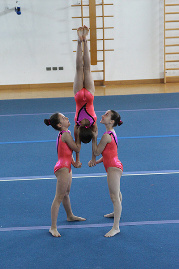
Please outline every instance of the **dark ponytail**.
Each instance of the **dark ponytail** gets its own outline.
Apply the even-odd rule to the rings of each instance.
[[[56,114],[51,115],[50,119],[44,119],[44,123],[48,126],[51,125],[55,130],[60,131],[61,129],[61,128],[57,126],[60,122],[59,117],[59,113],[54,113]]]
[[[116,111],[112,110],[111,109],[112,115],[111,116],[111,120],[114,120],[113,128],[114,127],[118,125],[119,126],[124,123],[122,122],[121,117]]]
[[[51,125],[50,119],[44,119],[44,123],[48,126]]]

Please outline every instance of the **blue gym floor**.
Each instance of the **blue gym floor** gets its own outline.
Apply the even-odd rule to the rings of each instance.
[[[108,189],[105,170],[102,163],[90,169],[87,164],[91,157],[91,144],[82,144],[81,154],[82,168],[76,169],[72,167],[73,175],[73,181],[70,195],[73,213],[88,219],[84,222],[67,223],[63,205],[59,209],[58,224],[62,238],[53,238],[48,231],[51,223],[50,210],[55,193],[56,183],[53,168],[57,160],[56,145],[56,139],[58,132],[43,123],[44,118],[48,118],[53,113],[59,111],[68,116],[71,123],[70,129],[73,135],[75,108],[74,98],[64,98],[13,100],[0,101],[0,201],[1,209],[0,232],[1,241],[0,264],[1,269],[38,268],[83,269],[112,269],[179,268],[178,237],[179,214],[178,205],[179,151],[179,93],[166,94],[111,96],[95,97],[94,104],[97,118],[99,140],[106,129],[100,122],[101,116],[107,109],[113,109],[119,112],[124,123],[116,129],[119,144],[118,155],[124,166],[124,171],[121,181],[121,191],[123,195],[123,207],[120,225],[121,233],[112,238],[105,238],[104,234],[109,230],[113,223],[113,219],[107,219],[102,216],[113,211]]]

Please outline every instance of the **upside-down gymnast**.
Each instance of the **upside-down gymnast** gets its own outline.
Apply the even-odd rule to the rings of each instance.
[[[94,131],[97,127],[96,121],[97,117],[95,113],[93,104],[95,88],[90,68],[90,59],[86,36],[88,35],[89,29],[85,26],[78,28],[77,32],[78,36],[78,41],[76,57],[76,72],[73,86],[74,96],[76,103],[75,125],[74,130],[74,135],[76,140],[76,133],[79,128],[79,133],[80,141],[84,143],[89,143],[93,136],[92,131]],[[89,166],[92,166],[96,164],[96,158],[92,151],[92,158],[89,163]],[[79,154],[77,151],[76,156],[76,163],[78,167],[81,165],[80,160]],[[82,42],[84,45],[84,51],[82,55]]]
[[[92,144],[94,155],[98,156],[98,155],[102,154],[102,157],[96,161],[96,164],[103,162],[105,169],[107,173],[107,179],[110,196],[113,204],[114,212],[109,214],[105,215],[105,217],[114,217],[114,223],[112,228],[109,232],[105,234],[105,237],[111,237],[115,235],[120,232],[119,225],[120,218],[122,209],[122,195],[120,191],[120,179],[122,175],[123,170],[123,166],[118,157],[117,149],[118,145],[118,142],[116,134],[113,128],[118,125],[119,127],[122,123],[120,115],[116,111],[112,110],[108,110],[102,117],[100,123],[104,124],[106,128],[106,132],[103,135],[98,145],[97,144],[97,137],[98,133],[97,130],[93,132]]]
[[[54,172],[57,178],[56,191],[55,197],[52,204],[51,209],[51,227],[49,231],[54,237],[59,237],[61,236],[57,229],[57,220],[59,209],[61,202],[62,202],[67,215],[67,221],[83,221],[87,219],[75,216],[72,211],[71,206],[69,195],[72,181],[72,177],[71,164],[76,167],[72,154],[73,151],[78,152],[80,151],[81,145],[78,132],[76,134],[76,143],[74,141],[68,128],[70,125],[69,119],[60,113],[55,113],[49,119],[45,119],[44,122],[47,126],[51,125],[55,130],[59,131],[57,139],[57,146],[58,160],[54,168]]]

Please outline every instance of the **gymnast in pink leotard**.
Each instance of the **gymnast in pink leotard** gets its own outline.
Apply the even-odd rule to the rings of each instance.
[[[73,214],[71,207],[69,195],[72,181],[72,177],[71,164],[76,167],[77,167],[72,155],[72,151],[79,152],[81,147],[81,143],[79,138],[79,134],[77,132],[76,142],[74,141],[68,128],[70,125],[69,119],[60,113],[55,113],[49,119],[45,119],[44,122],[47,126],[51,125],[55,130],[59,131],[57,139],[57,146],[58,160],[54,168],[54,172],[57,178],[56,193],[51,208],[51,227],[49,231],[54,237],[59,237],[61,236],[57,229],[57,221],[58,213],[61,202],[62,202],[66,212],[68,221],[82,221],[86,219],[78,217]]]
[[[75,94],[76,110],[75,119],[74,119],[77,126],[81,126],[81,123],[83,119],[87,119],[89,121],[89,125],[86,126],[86,128],[90,128],[92,126],[96,123],[97,117],[94,110],[93,99],[94,101],[94,95],[92,95],[90,91],[89,91],[85,88],[83,88]]]
[[[77,32],[78,36],[78,41],[76,57],[76,70],[74,82],[73,86],[75,102],[76,102],[76,111],[74,121],[75,119],[74,134],[76,139],[76,132],[79,127],[79,133],[80,141],[84,143],[89,143],[93,136],[92,132],[97,128],[97,123],[96,125],[97,118],[95,113],[93,104],[95,88],[90,68],[90,59],[86,36],[88,35],[89,29],[85,26],[78,28]],[[90,166],[95,165],[96,158],[92,152],[92,158],[90,162]],[[80,162],[79,153],[76,153],[76,165],[81,164]],[[82,54],[82,42],[84,46],[84,50]]]
[[[93,137],[92,144],[94,155],[98,156],[98,155],[102,154],[102,157],[96,161],[96,164],[103,162],[107,175],[108,186],[110,194],[111,199],[113,204],[114,212],[109,214],[105,215],[105,217],[114,217],[114,223],[112,228],[109,232],[105,234],[106,237],[110,237],[115,235],[120,232],[119,225],[120,218],[122,209],[122,195],[120,191],[120,179],[122,175],[123,170],[123,166],[118,157],[117,149],[118,145],[117,137],[115,132],[114,127],[118,125],[119,127],[122,123],[120,115],[116,111],[112,110],[108,110],[102,117],[100,122],[105,125],[106,131],[103,135],[98,145],[97,144],[97,138],[98,132],[96,131],[93,132]]]
[[[67,143],[62,141],[62,136],[64,132],[66,132],[70,133],[69,129],[68,131],[63,131],[59,132],[57,139],[57,147],[58,161],[55,166],[54,169],[54,173],[58,170],[62,168],[67,167],[69,169],[69,173],[71,172],[72,154],[72,150],[68,145]]]
[[[121,162],[118,158],[117,147],[118,149],[118,142],[117,138],[116,133],[112,132],[113,131],[109,131],[104,133],[105,135],[106,133],[110,135],[112,139],[111,142],[106,144],[106,146],[102,152],[103,160],[103,162],[106,172],[108,172],[108,168],[111,167],[115,167],[121,169],[123,172],[123,166]]]

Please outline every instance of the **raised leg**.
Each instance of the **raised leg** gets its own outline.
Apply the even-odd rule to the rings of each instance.
[[[94,95],[95,90],[94,83],[91,72],[90,65],[90,59],[89,50],[86,38],[88,34],[89,30],[85,25],[83,28],[83,34],[84,50],[83,60],[84,62],[84,87]]]
[[[80,27],[77,32],[78,36],[77,52],[76,55],[76,71],[74,81],[73,87],[74,95],[80,90],[83,88],[83,62],[82,47],[83,33],[83,29],[84,28]]]

